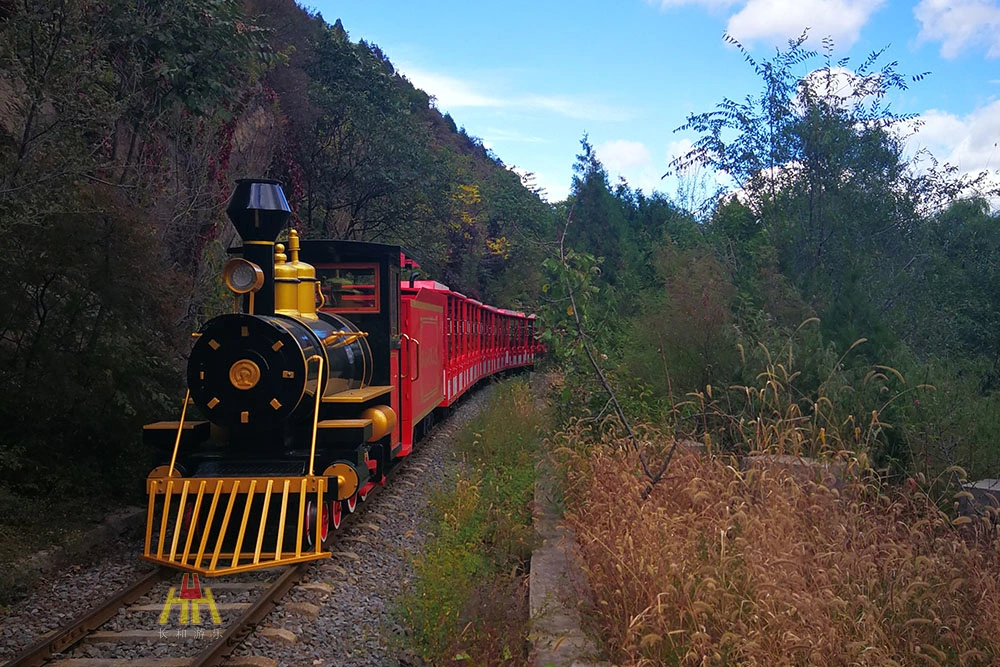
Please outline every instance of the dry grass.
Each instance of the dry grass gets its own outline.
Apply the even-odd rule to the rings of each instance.
[[[841,365],[852,350],[866,341],[861,338],[850,347],[817,386],[802,382],[790,341],[774,358],[763,344],[754,352],[763,357],[763,367],[752,384],[731,386],[715,393],[710,384],[702,391],[690,393],[687,401],[675,407],[675,412],[687,411],[695,418],[697,428],[711,445],[715,437],[726,447],[746,453],[834,458],[853,466],[868,467],[870,453],[880,450],[891,427],[881,417],[893,403],[907,399],[911,392],[934,389],[922,384],[907,388],[904,377],[892,367],[875,365],[862,377],[845,377]],[[806,320],[801,328],[815,320]]]
[[[578,534],[596,602],[592,621],[615,664],[640,665],[981,665],[1000,664],[1000,553],[977,522],[958,527],[926,496],[910,486],[897,491],[862,479],[848,480],[840,490],[797,480],[780,470],[739,470],[730,458],[705,456],[679,450],[667,476],[644,502],[636,457],[618,447],[588,447],[591,430],[572,425],[552,443],[565,459],[567,519]]]

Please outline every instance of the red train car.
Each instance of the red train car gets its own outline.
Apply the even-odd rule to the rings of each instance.
[[[404,396],[408,395],[409,415],[404,412],[402,421],[410,435],[419,432],[421,422],[426,430],[435,409],[450,407],[468,390],[486,377],[533,366],[537,350],[534,334],[534,315],[491,307],[469,298],[435,281],[412,281],[402,289],[402,329],[407,350],[414,350],[403,363],[409,369],[408,360],[412,360],[417,370],[403,381]],[[403,456],[412,448],[412,436],[408,443],[404,432],[402,447]],[[430,348],[421,348],[427,344],[419,341],[431,342]]]
[[[350,318],[385,348],[375,366],[385,361],[390,373],[382,378],[395,387],[392,406],[399,417],[398,429],[393,433],[393,457],[409,455],[416,440],[429,430],[440,408],[448,408],[477,383],[490,376],[532,367],[540,349],[535,337],[535,316],[485,305],[432,280],[401,280],[401,274],[419,267],[397,246],[349,241],[307,241],[303,243],[302,259],[313,262],[325,296],[321,312],[335,313]],[[390,285],[385,314],[375,305],[381,302],[382,283]],[[389,332],[382,331],[378,320],[388,315]]]

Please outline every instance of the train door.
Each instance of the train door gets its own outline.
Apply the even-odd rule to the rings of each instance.
[[[406,456],[411,452],[414,442],[422,433],[422,426],[435,409],[444,399],[444,375],[445,313],[446,297],[444,293],[421,289],[415,296],[405,296],[401,303],[401,341],[399,375],[401,402],[401,435],[402,449],[399,456]]]

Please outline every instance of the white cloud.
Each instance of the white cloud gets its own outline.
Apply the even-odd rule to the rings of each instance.
[[[695,146],[691,139],[687,138],[682,138],[680,139],[669,142],[666,148],[666,153],[668,162],[671,162],[675,159],[687,154]]]
[[[797,38],[807,26],[812,40],[830,36],[838,48],[846,50],[858,40],[861,30],[868,22],[873,14],[884,4],[884,0],[749,0],[744,7],[729,19],[726,32],[742,42],[749,42],[757,40],[778,41]]]
[[[476,90],[474,86],[464,81],[448,76],[430,72],[413,66],[408,65],[404,68],[398,68],[414,86],[423,90],[436,99],[438,107],[449,109],[461,107],[496,107],[505,106],[506,102],[500,98],[494,97]]]
[[[514,166],[509,166],[508,169],[517,175],[520,179],[522,185],[530,189],[535,189],[538,187],[536,174],[526,169]]]
[[[960,172],[977,172],[984,169],[1000,169],[1000,100],[997,100],[963,117],[939,110],[930,110],[921,115],[922,125],[914,137],[910,138],[910,145],[914,151],[924,147],[941,162],[947,162],[959,168]]]
[[[624,121],[630,119],[632,115],[628,109],[605,104],[586,96],[545,95],[537,94],[516,94],[502,95],[484,92],[484,88],[493,91],[502,89],[501,84],[488,85],[484,83],[475,84],[461,79],[433,72],[407,64],[402,64],[396,68],[414,85],[435,98],[437,108],[448,111],[465,107],[485,107],[514,109],[524,111],[549,111],[558,115],[575,119],[601,121]]]
[[[702,6],[710,10],[725,10],[738,6],[739,10],[730,16],[727,25],[727,32],[741,42],[746,43],[760,40],[777,44],[799,37],[805,28],[810,28],[810,39],[832,38],[837,46],[846,50],[858,40],[861,29],[868,23],[872,15],[884,4],[886,0],[646,0],[663,11],[686,5]],[[934,0],[944,2],[949,0]]]
[[[534,171],[532,181],[535,189],[542,189],[542,198],[551,203],[563,201],[569,196],[570,186],[570,180],[561,178],[553,179],[551,176]],[[522,173],[522,183],[525,177]]]
[[[603,142],[595,148],[598,158],[609,170],[620,172],[651,164],[651,155],[649,149],[641,142],[621,140]]]
[[[842,102],[847,100],[857,93],[865,93],[864,79],[860,78],[857,73],[844,67],[835,66],[830,68],[829,73],[824,69],[814,70],[804,77],[804,83],[812,90],[819,94],[832,99],[838,98]]]
[[[564,182],[558,182],[540,173],[514,166],[507,168],[514,173],[517,174],[524,186],[534,191],[541,191],[541,196],[543,200],[552,203],[565,200],[569,194],[570,185],[568,180]]]
[[[989,59],[1000,57],[1000,2],[996,0],[923,0],[914,8],[914,14],[921,24],[921,31],[919,37],[922,41],[941,41],[941,55],[946,58],[954,58],[964,50],[985,45]]]
[[[617,185],[620,179],[624,179],[632,189],[642,191],[648,196],[657,191],[670,194],[676,186],[676,178],[661,179],[667,169],[669,160],[679,151],[691,145],[689,140],[683,139],[679,142],[671,142],[668,148],[654,158],[651,150],[643,143],[625,140],[606,141],[595,147],[595,152],[608,173],[610,183],[613,187]]]
[[[633,116],[627,108],[610,106],[582,96],[554,96],[531,95],[519,99],[515,98],[514,104],[529,110],[536,109],[544,109],[566,117],[583,120],[608,121],[627,121]]]
[[[934,109],[924,112],[919,118],[909,122],[902,130],[912,133],[907,137],[906,152],[917,172],[929,167],[930,162],[921,152],[928,152],[941,164],[949,164],[957,168],[959,174],[974,177],[987,173],[976,191],[969,191],[968,195],[979,194],[991,188],[1000,188],[1000,119],[1000,99],[962,116]],[[1000,212],[1000,198],[993,197],[989,199],[994,211]]]

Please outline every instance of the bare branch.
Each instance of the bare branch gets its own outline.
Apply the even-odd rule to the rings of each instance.
[[[630,445],[637,454],[644,476],[648,479],[647,486],[642,495],[643,499],[647,498],[655,485],[664,475],[676,449],[676,440],[673,444],[660,469],[654,473],[651,469],[643,447],[641,446],[633,428],[605,374],[598,363],[587,339],[574,291],[568,276],[564,276],[564,280],[570,302],[578,339],[587,358],[609,399],[608,404],[613,408],[616,415],[626,431]],[[559,242],[559,253],[562,266],[568,272],[570,268],[567,258],[565,244],[567,233],[573,217],[573,207],[568,214]]]

